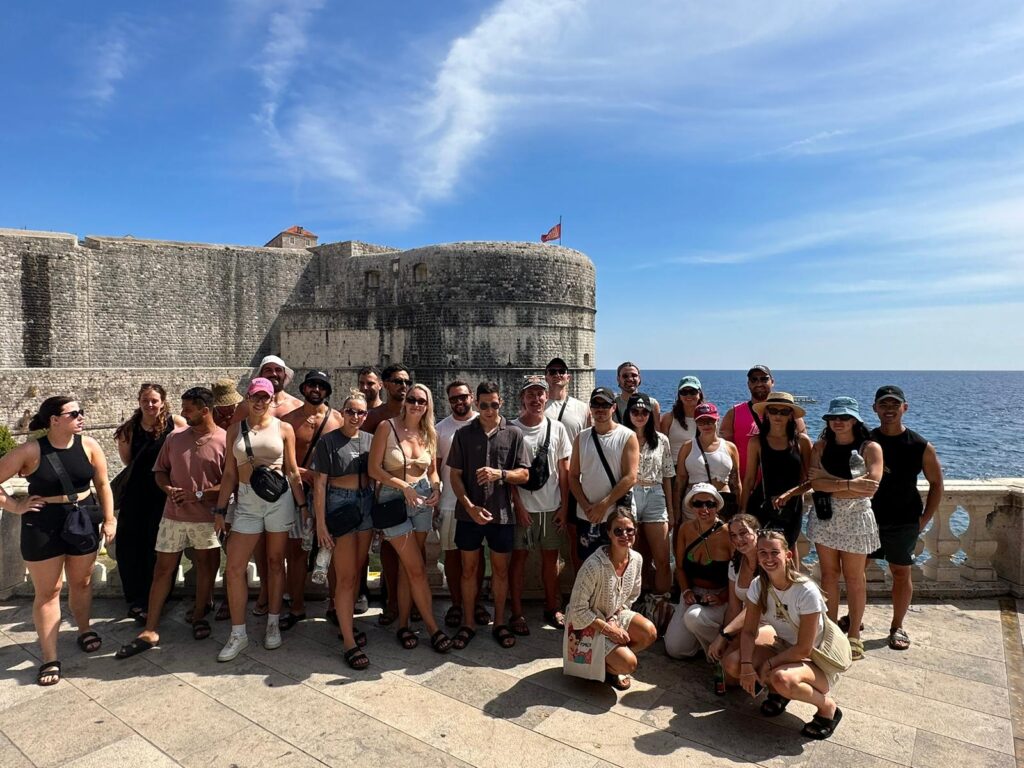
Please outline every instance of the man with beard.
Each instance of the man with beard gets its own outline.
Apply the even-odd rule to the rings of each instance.
[[[214,392],[204,387],[194,387],[182,394],[181,413],[189,427],[168,435],[153,467],[157,484],[167,496],[156,542],[156,564],[149,596],[146,625],[137,637],[118,651],[116,657],[121,659],[136,655],[159,644],[158,626],[164,604],[172,587],[182,552],[188,547],[197,572],[195,605],[192,622],[194,640],[209,638],[210,625],[205,615],[212,597],[214,581],[220,561],[220,543],[214,529],[213,511],[220,488],[226,449],[226,433],[213,420]]]
[[[736,445],[739,455],[738,477],[745,477],[749,438],[759,435],[762,424],[762,420],[753,409],[754,405],[766,400],[774,385],[774,378],[768,366],[759,363],[749,369],[747,375],[747,385],[751,396],[750,400],[736,404],[727,411],[721,423],[719,431],[720,436]],[[804,418],[795,418],[797,433],[806,432]]]
[[[462,574],[461,557],[454,540],[455,530],[455,511],[457,500],[451,485],[450,475],[451,471],[446,462],[455,433],[478,416],[473,407],[474,399],[467,383],[457,380],[447,384],[446,391],[451,414],[437,423],[437,458],[442,484],[442,492],[439,504],[440,540],[444,561],[444,570],[452,604],[445,616],[445,625],[451,628],[462,626],[463,608],[461,581]],[[476,624],[487,625],[491,619],[480,602],[474,607]],[[478,595],[482,589],[483,569],[479,569]]]
[[[254,372],[252,378],[261,377],[270,380],[273,385],[275,393],[271,405],[271,415],[280,418],[295,409],[301,407],[302,401],[284,391],[294,378],[294,372],[279,356],[269,355],[264,357],[259,366]],[[248,416],[249,410],[248,400],[245,400],[238,405],[231,423],[239,423]]]
[[[399,416],[403,402],[412,382],[409,371],[403,364],[394,364],[386,367],[381,374],[388,397],[386,402],[370,411],[361,429],[372,435],[381,421]],[[380,554],[383,586],[382,599],[385,603],[384,609],[378,620],[379,626],[390,626],[398,616],[398,572],[399,564],[398,555],[386,539],[381,545]],[[413,616],[417,615],[414,609]]]
[[[312,498],[313,477],[308,468],[316,444],[325,434],[342,427],[342,415],[327,404],[333,389],[327,372],[314,370],[307,373],[300,388],[304,401],[303,405],[284,416],[282,420],[291,425],[295,433],[296,442],[295,451],[301,477],[307,498]],[[297,521],[296,528],[289,537],[286,559],[286,587],[291,597],[288,613],[281,617],[279,624],[281,630],[285,631],[307,617],[304,609],[304,595],[307,573],[307,554],[302,548],[302,525],[312,524],[312,516],[308,507],[305,511],[307,519]]]
[[[358,390],[365,396],[368,409],[373,409],[382,405],[383,401],[381,397],[381,392],[383,387],[382,380],[382,374],[376,367],[368,366],[360,369],[357,374]]]
[[[620,392],[615,401],[615,408],[612,415],[614,420],[629,427],[629,421],[627,417],[627,404],[631,396],[639,391],[642,380],[640,370],[635,363],[627,361],[619,365],[617,369],[617,380],[620,388]],[[651,417],[656,425],[660,422],[660,404],[655,398],[649,397],[653,410]]]

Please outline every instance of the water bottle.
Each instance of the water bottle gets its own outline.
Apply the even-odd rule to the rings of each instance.
[[[313,583],[319,585],[323,585],[327,583],[328,579],[328,570],[332,556],[332,550],[327,548],[321,548],[317,555],[314,568],[311,577]]]
[[[307,518],[302,521],[302,526],[301,547],[303,551],[309,552],[312,548],[314,533],[314,526],[312,518]]]
[[[714,691],[716,695],[725,695],[727,692],[726,688],[724,670],[722,665],[720,662],[715,664],[714,675]]]
[[[863,458],[856,449],[850,454],[849,460],[849,464],[851,475],[851,479],[856,479],[865,476],[867,472],[865,460]]]

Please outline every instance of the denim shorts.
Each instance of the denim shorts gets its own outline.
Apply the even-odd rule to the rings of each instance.
[[[325,520],[331,519],[332,513],[343,505],[349,503],[359,503],[362,510],[362,516],[360,524],[349,533],[353,533],[371,530],[373,526],[371,514],[372,504],[372,491],[368,488],[357,490],[333,487],[328,486],[325,507]]]
[[[633,486],[633,493],[635,504],[637,522],[642,523],[660,523],[668,521],[668,514],[663,486],[660,484],[653,486],[638,485]]]
[[[269,502],[258,496],[249,484],[238,482],[237,506],[232,527],[232,532],[249,534],[290,532],[296,524],[297,512],[292,493],[288,489],[276,502]]]
[[[425,506],[419,507],[411,507],[407,505],[407,519],[397,525],[382,529],[383,536],[388,540],[402,536],[412,531],[423,533],[431,531],[433,520],[433,508]],[[413,487],[419,496],[426,498],[430,496],[432,492],[429,479],[425,476],[414,483]],[[383,486],[379,495],[379,501],[384,502],[404,496],[403,492],[389,486]]]

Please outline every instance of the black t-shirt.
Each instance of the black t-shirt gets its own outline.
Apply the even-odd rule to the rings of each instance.
[[[482,467],[509,470],[529,467],[531,462],[522,432],[502,416],[497,430],[491,435],[485,434],[479,418],[455,432],[446,465],[462,471],[462,481],[467,495],[472,503],[485,507],[493,515],[495,524],[515,524],[509,492],[510,485],[496,482],[487,483],[481,486],[476,479],[476,470]],[[460,502],[455,511],[455,519],[462,521],[473,521]]]
[[[887,436],[877,428],[871,431],[871,439],[879,443],[882,448],[884,467],[879,486],[872,500],[872,507],[878,524],[887,526],[916,524],[919,520],[924,510],[923,502],[917,488],[917,479],[923,468],[923,458],[928,442],[918,434],[907,428],[900,435]]]

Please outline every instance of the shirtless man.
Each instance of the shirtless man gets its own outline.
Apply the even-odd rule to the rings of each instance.
[[[269,355],[264,357],[259,366],[253,373],[253,378],[262,377],[271,381],[275,391],[271,406],[271,415],[280,418],[293,410],[302,406],[302,401],[284,391],[294,377],[294,372],[279,356]],[[236,409],[231,424],[238,423],[247,417],[249,412],[248,400],[243,400]]]
[[[282,420],[291,425],[295,434],[296,445],[295,449],[299,472],[308,498],[312,498],[312,475],[307,468],[315,447],[314,438],[318,441],[326,434],[343,426],[340,412],[333,410],[328,402],[333,389],[327,372],[314,370],[307,373],[300,388],[304,401],[301,407],[286,414]],[[307,573],[307,553],[302,549],[301,526],[290,535],[286,555],[286,586],[291,598],[289,611],[282,616],[279,623],[281,630],[285,631],[306,618],[304,607],[304,595]],[[312,521],[311,514],[307,508],[307,514]]]

